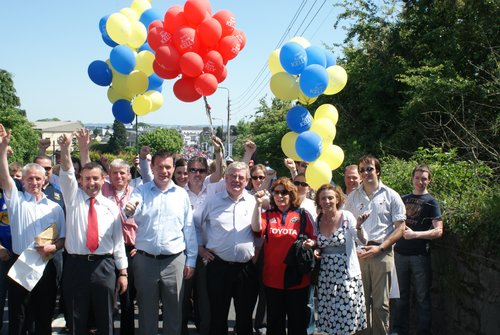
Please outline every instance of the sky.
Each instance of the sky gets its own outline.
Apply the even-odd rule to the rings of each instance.
[[[87,69],[92,60],[108,60],[111,49],[102,41],[98,25],[100,18],[130,6],[132,0],[96,0],[74,1],[61,0],[39,1],[2,1],[2,17],[0,21],[0,32],[2,44],[0,55],[0,68],[12,73],[15,88],[21,101],[21,108],[25,110],[30,121],[54,117],[62,120],[81,121],[85,123],[113,123],[112,105],[107,98],[107,88],[95,85],[88,77]],[[231,11],[236,18],[236,27],[245,33],[247,42],[245,47],[236,58],[229,62],[227,79],[219,85],[227,88],[218,90],[207,98],[211,107],[214,126],[227,126],[227,106],[228,92],[231,103],[231,126],[242,119],[251,120],[262,97],[266,96],[268,102],[272,97],[269,87],[270,76],[266,65],[270,52],[295,36],[305,37],[313,45],[324,46],[342,42],[346,34],[339,28],[335,30],[333,24],[340,9],[334,6],[335,0],[211,0],[212,13],[225,9]],[[139,122],[170,125],[206,125],[208,121],[202,99],[192,103],[178,101],[172,91],[173,79],[164,83],[162,92],[164,103],[161,109],[138,118]],[[153,0],[151,6],[163,14],[171,6],[177,4],[183,5],[184,1],[171,1]]]

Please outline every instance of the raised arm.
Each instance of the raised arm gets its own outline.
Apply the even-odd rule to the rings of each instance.
[[[297,172],[295,162],[290,158],[285,158],[284,160],[284,164],[286,168],[290,171],[290,173],[292,180],[296,177],[298,173]]]
[[[66,171],[70,170],[73,166],[71,159],[70,153],[70,149],[72,141],[73,134],[61,134],[63,135],[59,136],[57,141],[59,146],[60,146],[61,152],[61,161],[60,165],[62,170]]]
[[[90,133],[88,129],[87,128],[83,128],[78,131],[75,134],[78,143],[80,154],[80,159],[82,166],[83,166],[91,161],[90,158],[89,154],[90,148]]]
[[[245,152],[242,160],[247,164],[249,164],[250,160],[251,160],[254,153],[256,152],[257,148],[256,144],[252,141],[250,140],[246,140],[244,144]]]
[[[214,135],[211,138],[214,149],[215,154],[216,164],[215,172],[210,175],[210,181],[211,183],[215,183],[221,180],[222,178],[223,171],[223,167],[222,150],[221,151],[222,146],[222,142],[219,138]]]
[[[39,140],[38,147],[39,148],[38,153],[39,156],[45,156],[46,154],[46,150],[50,147],[51,143],[51,142],[50,138],[44,138]]]
[[[9,173],[7,156],[8,156],[9,143],[11,135],[11,131],[6,131],[3,125],[0,123],[0,184],[7,195],[9,195],[13,187],[15,187],[14,182]]]
[[[262,211],[263,201],[266,194],[263,190],[259,191],[255,194],[256,203],[253,212],[251,226],[253,231],[257,233],[261,232],[262,230],[262,216],[261,218]]]
[[[140,163],[141,175],[144,183],[146,183],[152,181],[154,176],[153,175],[151,168],[151,156],[150,151],[151,153],[151,148],[148,146],[142,146],[139,153]]]

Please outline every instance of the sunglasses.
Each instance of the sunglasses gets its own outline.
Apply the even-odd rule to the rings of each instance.
[[[265,176],[252,176],[250,177],[254,180],[259,180],[261,181],[265,179]]]
[[[44,171],[48,171],[52,170],[52,167],[42,167],[46,170]]]
[[[305,182],[295,181],[293,182],[295,186],[309,187],[307,186],[309,186],[308,183]]]
[[[273,190],[272,193],[274,196],[279,196],[277,195],[284,196],[285,196],[289,194],[289,191],[287,190],[283,190],[277,191],[279,190]]]
[[[364,172],[370,173],[376,169],[373,167],[365,167],[367,168],[362,168],[358,171],[361,173],[365,173]]]
[[[198,173],[203,174],[207,172],[207,169],[202,168],[200,169],[194,168],[190,168],[189,171],[190,172],[194,174]]]

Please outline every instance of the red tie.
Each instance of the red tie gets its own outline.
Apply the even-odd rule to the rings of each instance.
[[[98,247],[99,242],[98,239],[98,223],[96,211],[94,206],[95,202],[95,198],[91,197],[89,200],[88,224],[87,231],[87,240],[86,245],[92,254]]]

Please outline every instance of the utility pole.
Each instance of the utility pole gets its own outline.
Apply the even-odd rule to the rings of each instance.
[[[232,157],[232,147],[231,143],[230,124],[230,90],[226,87],[219,86],[218,88],[222,89],[227,90],[228,95],[227,104],[227,120],[226,139],[226,152],[228,156]]]

